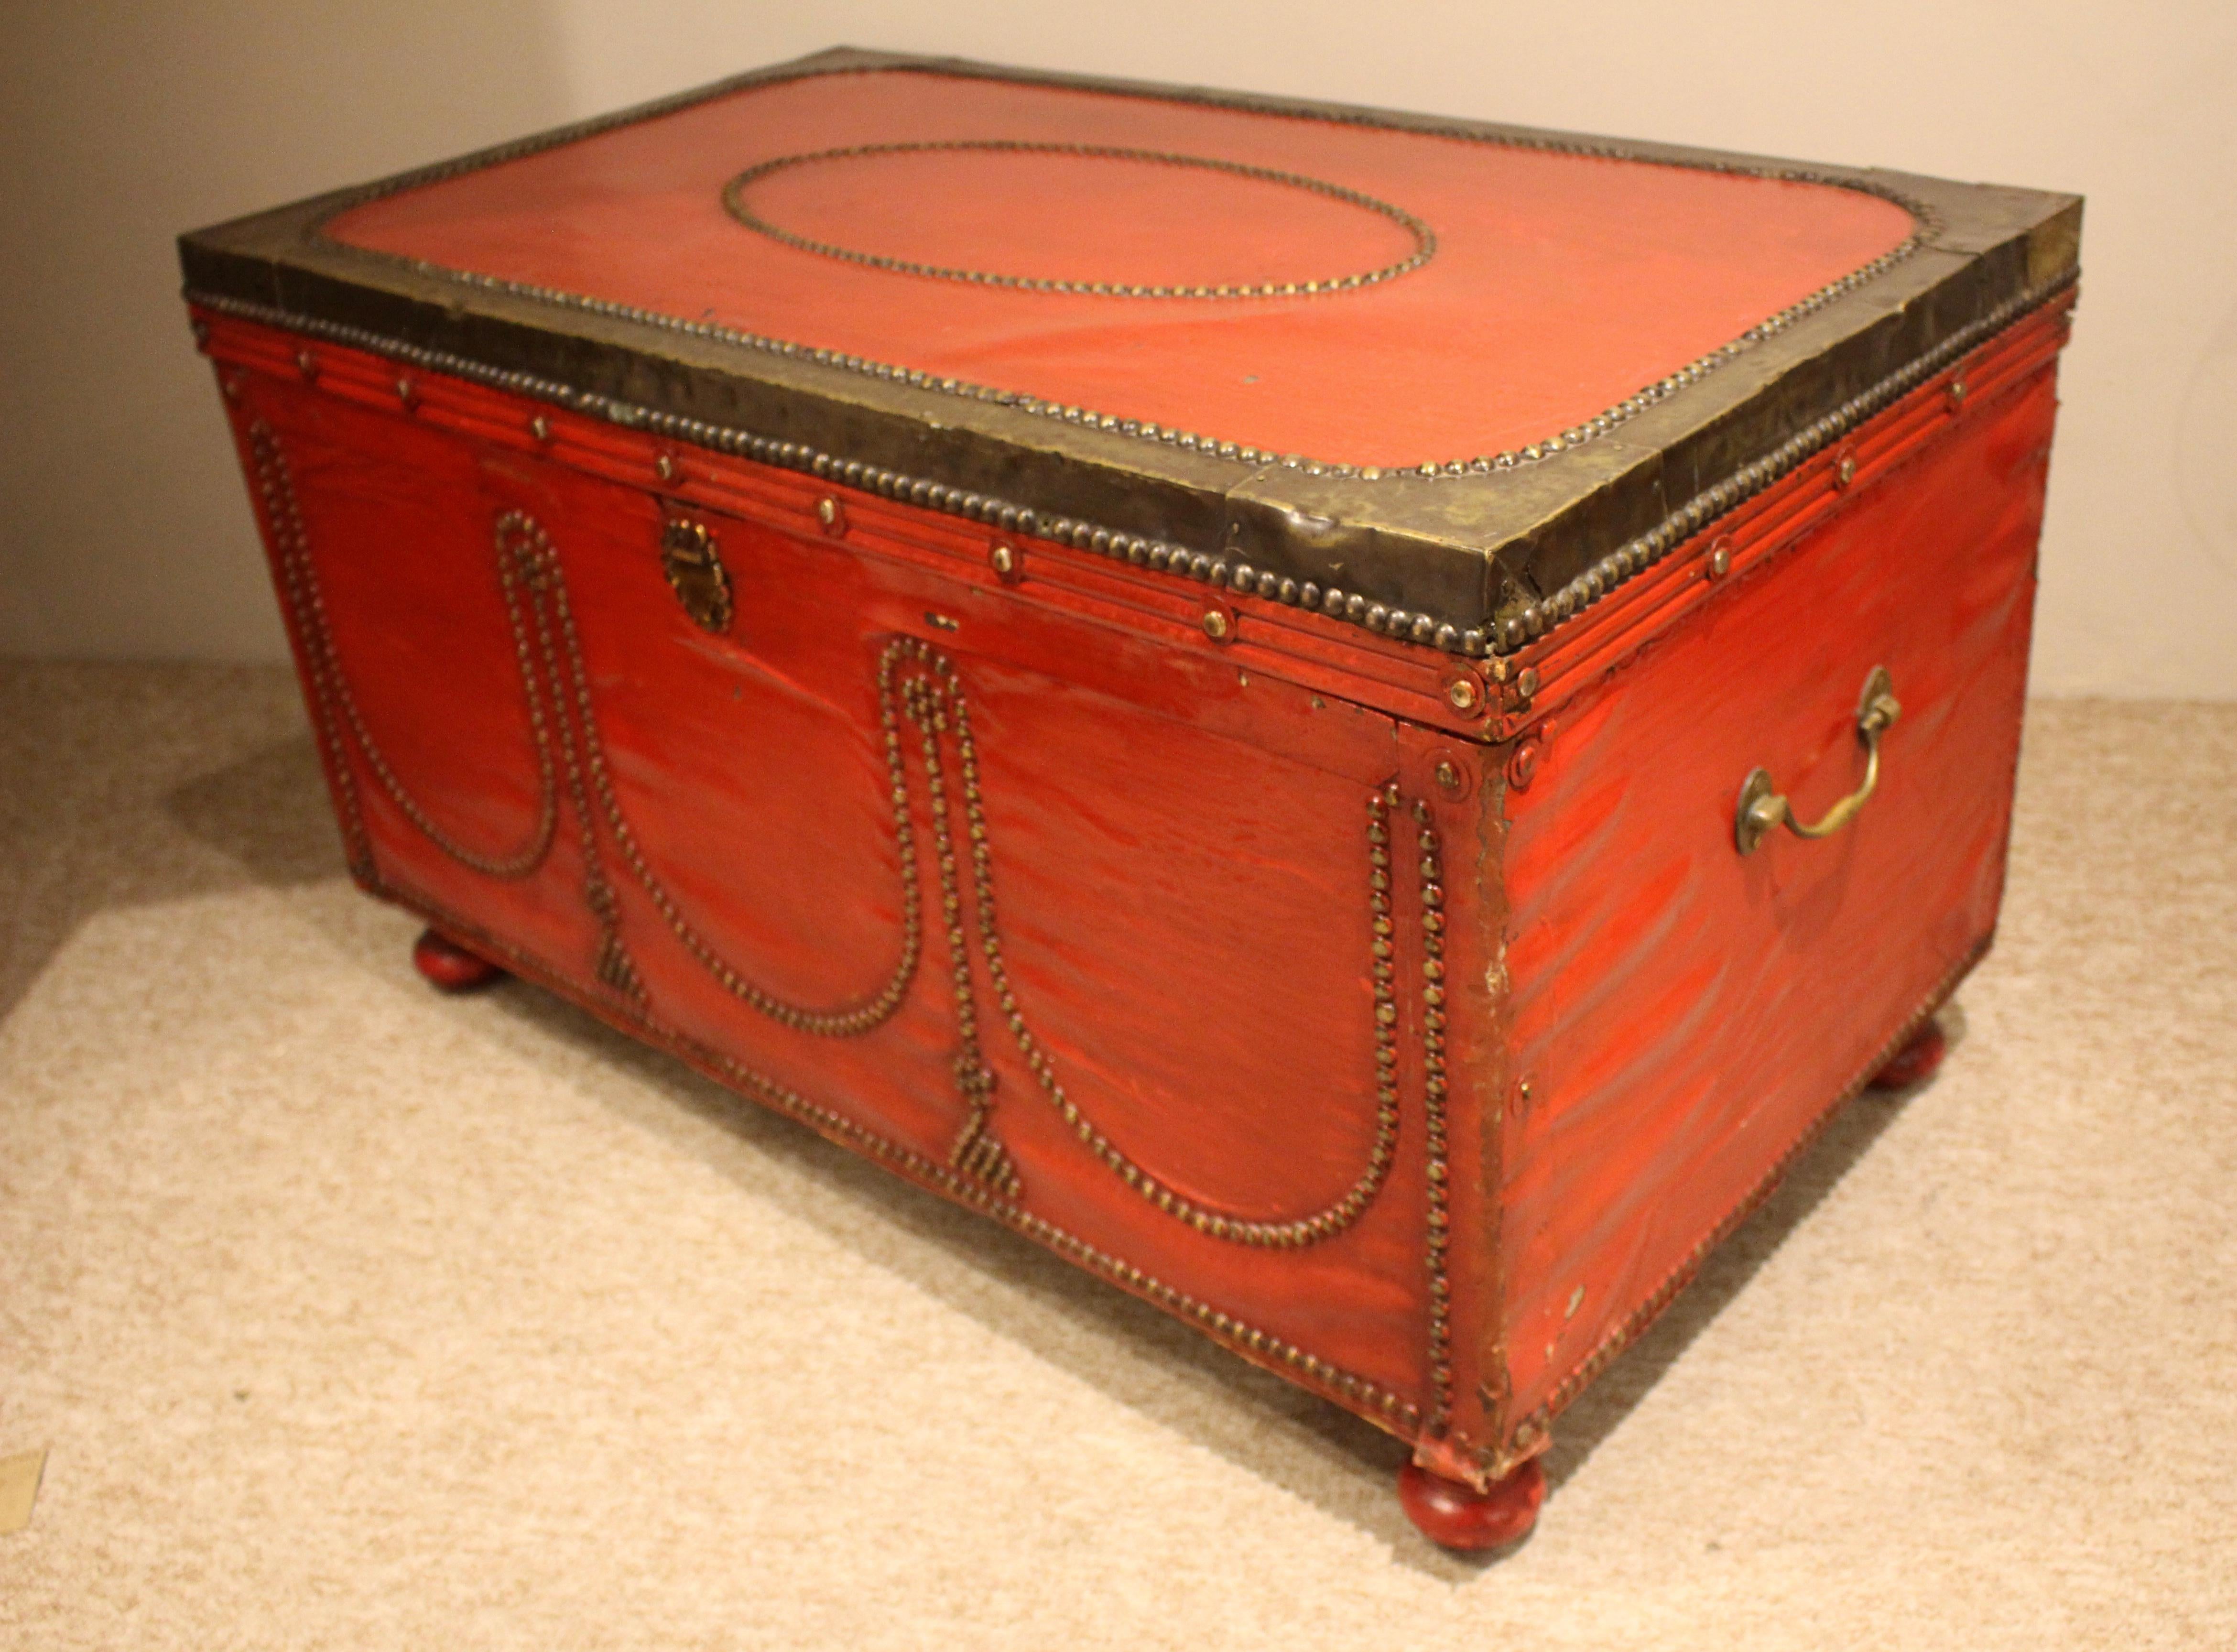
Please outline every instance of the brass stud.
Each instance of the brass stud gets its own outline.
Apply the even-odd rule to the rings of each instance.
[[[1473,676],[1461,674],[1453,677],[1447,686],[1447,697],[1455,709],[1465,713],[1474,711],[1481,705],[1482,699],[1481,691]]]
[[[1534,667],[1524,667],[1514,680],[1514,687],[1519,698],[1527,702],[1536,694],[1540,686],[1540,675]]]
[[[418,398],[418,393],[412,381],[407,377],[399,377],[395,382],[394,387],[401,404],[408,409],[414,406]]]
[[[299,350],[295,358],[295,363],[302,377],[307,381],[315,381],[320,373],[320,367],[316,358],[308,348]]]
[[[1947,399],[1951,413],[1960,411],[1969,393],[1969,386],[1964,377],[1961,374],[1951,380],[1947,390]]]
[[[548,444],[551,439],[552,433],[549,420],[539,414],[531,418],[529,426],[530,435],[539,444]]]
[[[663,482],[675,480],[680,473],[678,466],[671,456],[663,453],[657,457],[654,468],[657,478]]]
[[[1839,459],[1836,472],[1836,486],[1844,489],[1853,482],[1858,472],[1858,462],[1854,453],[1844,453]]]
[[[1712,578],[1721,578],[1729,572],[1732,563],[1732,552],[1729,539],[1719,539],[1712,547],[1708,564],[1708,575]]]
[[[997,542],[989,549],[989,563],[995,573],[1006,583],[1017,583],[1022,577],[1022,557],[1017,548],[1006,543]]]
[[[828,537],[841,538],[848,532],[848,520],[844,508],[837,497],[827,495],[818,499],[815,510],[816,518],[822,531]]]
[[[1201,624],[1204,633],[1214,641],[1224,642],[1231,638],[1233,630],[1232,621],[1225,611],[1216,608],[1206,610],[1202,616]]]
[[[1534,739],[1521,742],[1508,758],[1506,773],[1509,786],[1516,791],[1527,791],[1534,780],[1540,757],[1540,742]]]
[[[1448,757],[1438,762],[1434,771],[1435,784],[1449,797],[1459,798],[1464,791],[1464,781],[1460,769]]]

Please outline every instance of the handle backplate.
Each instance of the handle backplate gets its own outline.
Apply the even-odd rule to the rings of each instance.
[[[1770,833],[1782,824],[1799,836],[1813,839],[1829,836],[1851,823],[1875,792],[1880,774],[1882,737],[1900,717],[1901,707],[1893,692],[1891,676],[1884,666],[1875,666],[1865,680],[1856,716],[1856,733],[1868,751],[1865,775],[1858,789],[1835,803],[1818,823],[1805,823],[1795,817],[1785,796],[1778,792],[1767,770],[1758,766],[1744,780],[1736,805],[1734,835],[1739,854],[1752,854]]]

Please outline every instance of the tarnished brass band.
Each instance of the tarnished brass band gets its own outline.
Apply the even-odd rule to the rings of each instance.
[[[1092,552],[1099,557],[1321,614],[1383,636],[1467,657],[1510,656],[1579,617],[1735,508],[1774,485],[1819,452],[1987,340],[2066,293],[2076,278],[2070,269],[2001,304],[1696,495],[1550,594],[1482,622],[1396,606],[1338,585],[1251,565],[1214,545],[1210,551],[1066,515],[756,431],[690,417],[374,331],[207,290],[189,290],[189,302],[246,321],[318,338],[643,432],[815,476],[895,500]]]

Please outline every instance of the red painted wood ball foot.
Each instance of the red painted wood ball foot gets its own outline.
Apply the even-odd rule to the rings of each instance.
[[[501,967],[453,942],[430,928],[420,935],[413,947],[412,961],[420,975],[446,994],[463,992],[487,984],[505,973]]]
[[[1433,1473],[1409,1461],[1401,1469],[1398,1479],[1398,1497],[1408,1516],[1423,1534],[1446,1549],[1479,1552],[1517,1541],[1532,1530],[1546,1492],[1541,1464],[1534,1457],[1484,1491]]]
[[[1924,1081],[1938,1069],[1947,1052],[1947,1040],[1937,1024],[1930,1020],[1923,1024],[1897,1054],[1870,1080],[1870,1087],[1878,1090],[1901,1090]]]

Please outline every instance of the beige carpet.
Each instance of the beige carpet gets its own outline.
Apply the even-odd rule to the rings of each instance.
[[[2237,1637],[2237,708],[2040,704],[2032,715],[2003,933],[1950,1018],[1959,1042],[1939,1080],[1901,1102],[1862,1101],[1669,1315],[1565,1420],[1538,1534],[1494,1564],[1448,1557],[1413,1534],[1390,1494],[1397,1448],[1014,1239],[901,1186],[518,985],[454,1001],[423,989],[406,961],[414,925],[347,887],[290,680],[275,671],[13,666],[0,679],[0,1455],[50,1453],[30,1526],[0,1539],[0,1646],[13,1648],[2230,1648]]]

